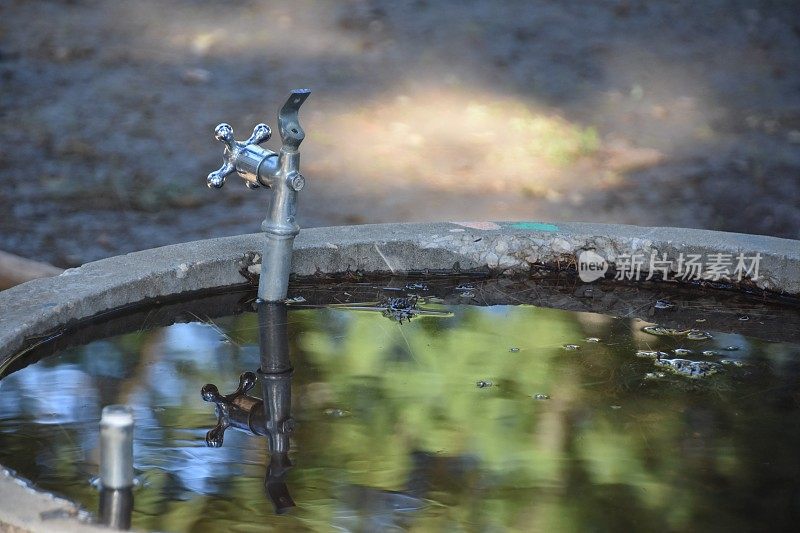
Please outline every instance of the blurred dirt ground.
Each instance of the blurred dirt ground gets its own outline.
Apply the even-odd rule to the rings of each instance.
[[[481,219],[573,220],[693,227],[800,238],[800,13],[794,1],[474,1],[222,2],[216,1],[0,0],[0,249],[67,267],[102,257],[175,242],[258,231],[269,192],[247,190],[235,175],[222,190],[207,190],[204,177],[220,165],[222,146],[212,138],[214,125],[226,120],[243,139],[257,122],[266,121],[275,129],[276,112],[291,88],[310,87],[314,92],[300,114],[307,136],[301,152],[308,185],[301,195],[300,222],[303,227],[353,223]]]

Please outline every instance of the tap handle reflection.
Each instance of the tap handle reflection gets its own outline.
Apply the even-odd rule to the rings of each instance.
[[[264,405],[262,399],[246,394],[256,385],[256,375],[252,372],[245,372],[240,375],[238,388],[232,393],[227,395],[221,395],[217,387],[212,384],[205,385],[201,391],[203,401],[215,403],[218,421],[216,426],[209,431],[206,436],[206,444],[211,447],[222,447],[226,428],[231,427],[251,432],[257,435],[265,435]]]

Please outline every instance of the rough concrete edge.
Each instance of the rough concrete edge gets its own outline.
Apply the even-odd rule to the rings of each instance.
[[[794,296],[800,295],[800,241],[770,237],[674,228],[650,228],[630,226],[574,223],[547,226],[546,232],[517,229],[520,223],[490,224],[496,229],[478,229],[450,223],[390,224],[317,228],[302,231],[295,243],[292,271],[299,275],[356,271],[368,273],[379,272],[492,270],[497,273],[517,273],[527,271],[532,264],[573,265],[582,250],[596,250],[613,264],[624,253],[654,254],[676,260],[679,253],[761,254],[760,277],[754,283],[758,288]],[[261,240],[260,233],[173,245],[109,258],[68,270],[59,276],[31,281],[0,293],[0,365],[29,339],[75,320],[151,298],[228,286],[254,280],[259,272]]]
[[[47,533],[59,533],[108,531],[110,529],[87,522],[89,515],[72,502],[49,493],[35,489],[25,480],[16,476],[12,471],[0,467],[0,526],[10,526],[16,530]]]
[[[299,275],[355,271],[400,273],[409,271],[490,270],[496,273],[526,272],[532,264],[574,264],[581,250],[594,250],[614,264],[623,254],[639,253],[676,260],[679,253],[761,255],[760,278],[753,283],[758,288],[794,296],[800,295],[800,241],[759,236],[677,228],[659,228],[581,223],[550,224],[529,222],[521,223],[476,223],[388,224],[304,229],[295,242],[292,271]],[[35,280],[0,293],[0,367],[29,339],[72,321],[150,298],[241,284],[258,276],[262,241],[259,233],[168,246],[105,259],[66,271],[58,277]],[[16,505],[0,505],[0,521],[41,532],[52,530],[44,521],[29,523],[25,510],[52,496],[27,489],[12,494]],[[19,481],[0,475],[0,491],[11,490],[8,485]],[[81,530],[97,529],[73,518],[70,527]],[[55,530],[68,531],[60,522]]]

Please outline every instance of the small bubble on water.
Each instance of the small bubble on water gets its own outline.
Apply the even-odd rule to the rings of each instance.
[[[703,356],[712,357],[717,356],[718,354],[716,351],[712,350],[705,350],[701,352]]]
[[[510,347],[509,350],[509,352],[514,353],[516,353],[520,351],[520,348],[516,347]]]
[[[567,351],[575,351],[580,349],[580,346],[575,344],[566,344],[562,346],[563,349]]]
[[[665,378],[666,374],[663,372],[649,372],[645,374],[645,379],[651,379],[649,380]]]
[[[550,396],[546,394],[538,393],[532,396],[533,399],[538,400],[549,400],[550,398]]]
[[[665,299],[660,299],[655,302],[654,307],[657,309],[668,309],[674,307],[675,304]]]
[[[725,351],[737,351],[741,348],[738,346],[731,345],[724,348],[722,349]]]
[[[599,343],[600,341],[600,339],[596,337],[588,337],[584,340],[587,342],[592,343]]]
[[[476,382],[476,386],[479,388],[487,388],[492,386],[494,384],[490,381],[484,380],[480,380]]]
[[[622,409],[622,406],[618,405],[611,405],[610,408],[614,410],[617,410]]]
[[[331,417],[336,418],[340,418],[345,417],[350,415],[350,412],[346,410],[337,408],[329,408],[324,410],[324,414]]]
[[[691,349],[681,348],[675,348],[672,352],[676,355],[682,356],[689,355],[693,353]]]
[[[742,314],[738,314],[737,317],[739,321],[746,321],[750,320],[750,317],[748,315]]]
[[[424,292],[429,290],[427,285],[423,283],[410,283],[405,285],[405,289],[409,291],[422,291]]]
[[[288,298],[286,299],[286,303],[301,303],[306,302],[306,299],[302,296],[294,296],[296,297]]]
[[[706,322],[706,320],[705,318],[699,318],[694,321],[698,323],[702,323]]]

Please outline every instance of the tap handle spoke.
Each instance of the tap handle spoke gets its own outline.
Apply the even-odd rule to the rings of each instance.
[[[254,127],[253,133],[251,135],[244,143],[245,145],[256,144],[260,144],[270,139],[272,134],[271,128],[267,124],[261,123]]]
[[[235,166],[229,161],[225,160],[219,170],[210,173],[207,177],[207,183],[209,188],[221,188],[224,184],[227,176],[235,172]]]

